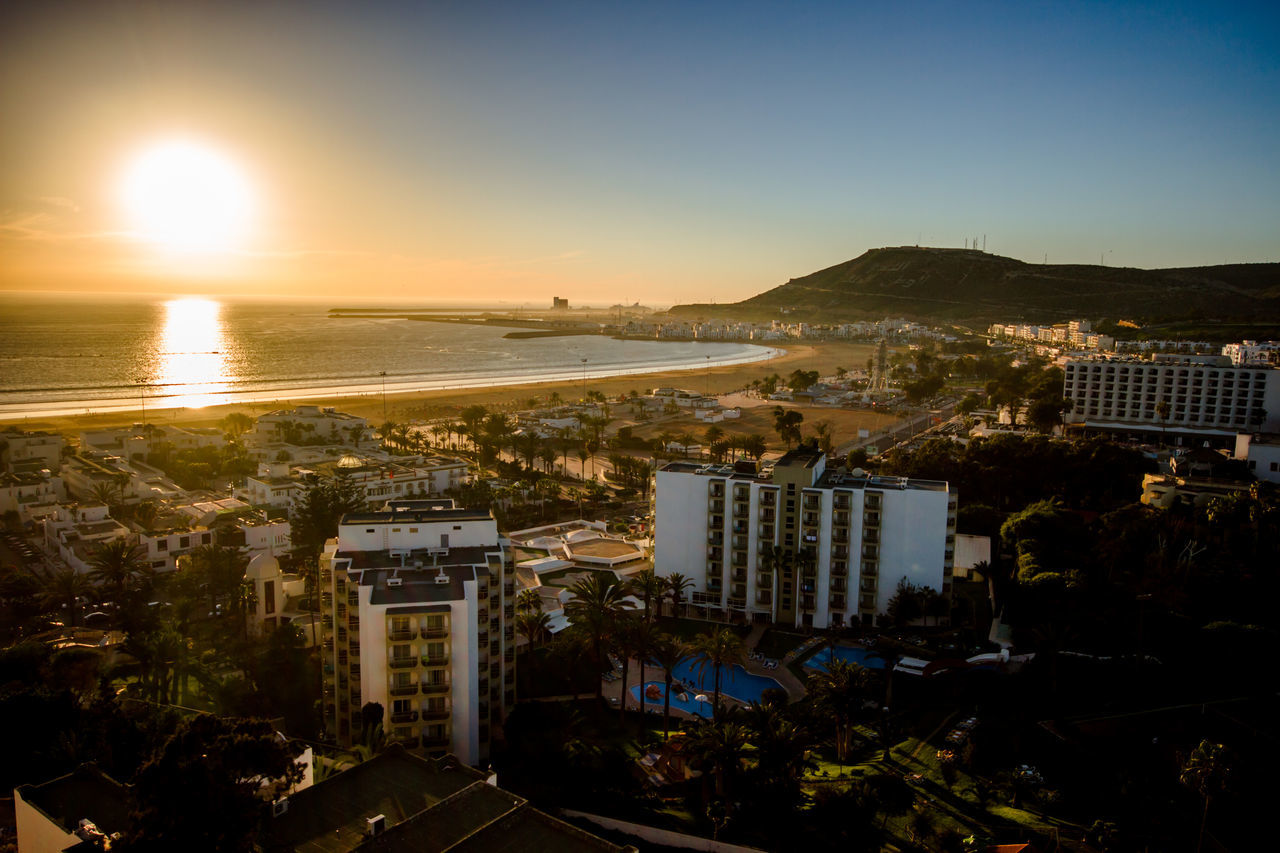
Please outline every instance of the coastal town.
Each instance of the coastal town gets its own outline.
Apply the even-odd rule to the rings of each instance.
[[[1044,722],[993,704],[999,695],[1060,697],[1061,682],[1130,680],[1155,689],[1188,664],[1171,660],[1173,589],[1154,587],[1132,563],[1111,595],[1131,596],[1105,635],[1082,630],[1111,608],[1085,567],[1138,531],[1200,518],[1225,549],[1242,547],[1228,511],[1254,513],[1265,548],[1235,555],[1261,570],[1270,558],[1280,442],[1280,345],[1250,342],[1143,355],[1117,348],[1082,321],[1050,327],[993,326],[986,337],[886,320],[849,329],[774,325],[791,337],[876,336],[864,364],[825,375],[800,368],[729,389],[660,387],[611,395],[574,383],[512,403],[396,422],[314,405],[184,423],[155,420],[72,432],[7,428],[0,435],[5,679],[40,671],[48,686],[23,702],[60,703],[95,727],[121,716],[162,730],[193,714],[261,716],[304,753],[302,777],[281,776],[258,844],[303,844],[307,832],[414,833],[407,817],[364,828],[364,809],[321,816],[316,805],[357,771],[376,789],[401,772],[455,774],[463,791],[468,767],[496,769],[501,786],[586,828],[682,847],[681,839],[722,833],[772,850],[765,814],[808,800],[812,828],[858,844],[913,843],[953,850],[1017,840],[1105,850],[1110,836],[1160,831],[1093,819],[1062,746],[1095,750],[1087,721],[1103,707],[1090,700],[1012,753],[1006,731]],[[56,757],[27,752],[12,765],[18,850],[50,836],[103,844],[134,826],[132,791],[106,769],[75,769],[97,753],[91,745]],[[1217,564],[1192,537],[1175,564],[1195,577]],[[1192,763],[1195,743],[1169,729],[1169,759]],[[1254,698],[1221,698],[1222,722],[1255,706]],[[865,808],[882,821],[824,820],[827,811]],[[1016,460],[1023,454],[1062,461],[1034,476]],[[408,395],[390,400],[392,416],[415,411]],[[123,777],[140,754],[107,762]],[[1127,714],[1150,714],[1136,694]]]

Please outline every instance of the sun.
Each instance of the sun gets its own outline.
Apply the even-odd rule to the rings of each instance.
[[[254,195],[249,182],[235,162],[212,147],[194,141],[172,140],[156,144],[142,151],[127,165],[120,183],[120,200],[133,232],[142,239],[169,250],[194,253],[227,252],[240,248],[249,236],[254,208]]]

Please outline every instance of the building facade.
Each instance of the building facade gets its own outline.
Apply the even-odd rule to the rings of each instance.
[[[668,464],[655,474],[654,503],[655,571],[664,577],[679,572],[692,581],[691,603],[709,610],[738,612],[749,620],[819,628],[872,622],[884,612],[901,579],[950,594],[957,496],[947,483],[827,471],[822,453],[799,449],[755,473],[726,465]]]
[[[1280,370],[1260,366],[1232,365],[1227,358],[1218,356],[1156,356],[1154,360],[1120,359],[1069,359],[1064,366],[1064,398],[1072,402],[1072,409],[1066,416],[1067,422],[1116,431],[1152,432],[1173,430],[1231,439],[1239,432],[1280,431]]]
[[[406,501],[387,511],[349,514],[341,521],[338,537],[328,543],[320,559],[324,717],[330,734],[346,747],[358,741],[362,729],[361,708],[373,701],[385,708],[383,726],[388,740],[435,754],[452,753],[469,765],[487,758],[490,736],[515,700],[514,571],[490,511],[457,509],[450,500]]]

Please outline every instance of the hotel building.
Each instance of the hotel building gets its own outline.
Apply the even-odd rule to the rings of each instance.
[[[346,747],[360,740],[362,706],[373,701],[383,706],[386,739],[433,754],[452,753],[469,765],[487,758],[491,732],[514,702],[514,575],[492,514],[486,511],[455,508],[451,500],[402,501],[386,511],[349,514],[341,522],[337,538],[328,542],[320,559],[322,627],[323,712],[328,733]]]
[[[1237,432],[1280,431],[1280,371],[1266,366],[1232,365],[1227,357],[1215,356],[1158,355],[1151,361],[1121,358],[1068,360],[1064,366],[1064,397],[1074,404],[1065,421],[1108,432],[1152,435],[1157,431],[1171,431],[1178,441],[1183,435],[1233,446]],[[1160,418],[1161,403],[1167,405],[1167,417]]]
[[[817,451],[795,450],[757,472],[728,465],[667,464],[655,474],[654,503],[655,571],[664,577],[679,572],[691,580],[691,603],[711,611],[734,611],[751,620],[817,628],[872,622],[884,612],[901,578],[950,595],[957,497],[945,482],[848,474],[826,470],[824,456]]]

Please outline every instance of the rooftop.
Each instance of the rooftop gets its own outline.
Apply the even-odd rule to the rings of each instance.
[[[82,819],[89,819],[107,836],[128,829],[132,799],[129,787],[116,781],[99,770],[93,764],[85,764],[66,775],[38,785],[23,785],[16,790],[22,798],[67,832],[74,832]]]
[[[813,488],[870,489],[947,491],[948,483],[941,481],[883,476],[868,476],[828,469],[814,484]],[[661,468],[663,472],[686,473],[739,481],[772,484],[772,468],[766,467],[757,475],[736,471],[731,465],[711,465],[679,461],[669,463]],[[782,466],[785,457],[777,463]]]
[[[620,851],[624,849],[534,810],[524,799],[486,783],[484,774],[459,765],[452,757],[436,760],[419,758],[394,745],[365,762],[289,797],[286,813],[265,823],[258,843],[264,851],[302,851],[306,853],[336,853],[340,851],[424,851],[430,853],[449,851],[566,851]],[[368,837],[368,819],[384,815],[387,829],[376,837]]]

